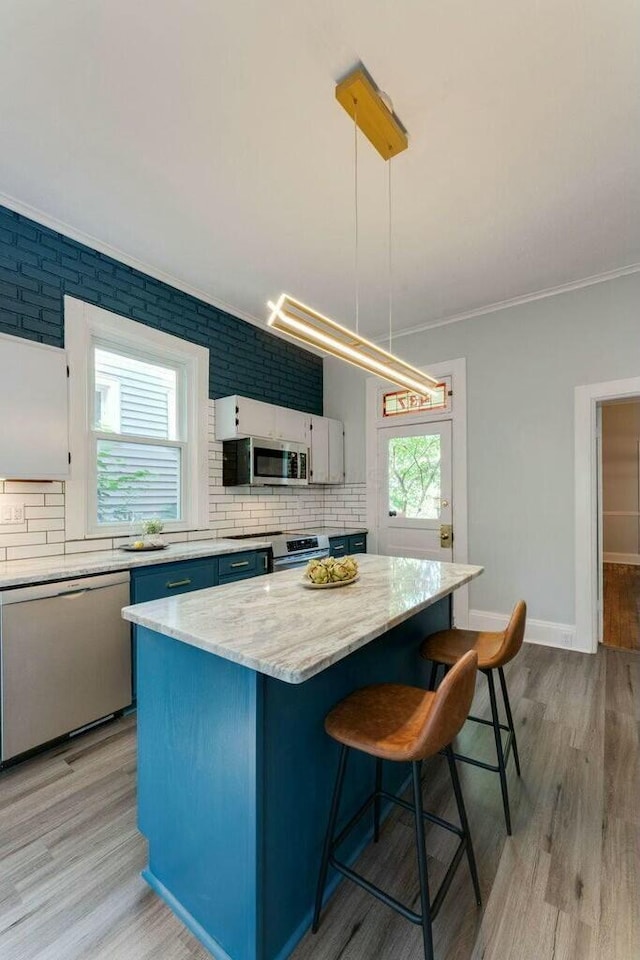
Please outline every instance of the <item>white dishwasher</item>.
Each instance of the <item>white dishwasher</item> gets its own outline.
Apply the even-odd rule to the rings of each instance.
[[[121,618],[121,609],[129,603],[129,573],[125,571],[30,587],[7,590],[0,593],[1,741],[0,759],[2,763],[123,709],[132,703],[130,626]]]

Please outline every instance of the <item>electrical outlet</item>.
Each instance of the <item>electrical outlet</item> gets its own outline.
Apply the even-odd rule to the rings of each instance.
[[[563,631],[560,635],[560,639],[563,646],[568,647],[572,647],[572,636],[571,632],[567,631]]]

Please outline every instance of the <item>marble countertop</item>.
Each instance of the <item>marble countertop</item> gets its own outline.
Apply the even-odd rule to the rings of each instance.
[[[170,544],[162,551],[135,553],[118,550],[91,551],[38,558],[0,562],[0,590],[10,588],[121,570],[195,558],[215,556],[257,549],[269,549],[273,543],[268,536],[257,534],[255,537],[244,539],[209,539]],[[337,525],[294,529],[294,533],[311,533],[333,537],[367,533],[367,527],[342,527]]]
[[[96,574],[197,558],[203,558],[258,549],[270,549],[271,540],[257,537],[251,540],[215,539],[169,544],[165,550],[134,553],[116,549],[0,562],[0,590],[8,588]]]
[[[127,607],[122,611],[125,619],[286,682],[300,683],[314,676],[354,651],[481,574],[483,567],[408,558],[363,555],[359,556],[360,580],[343,588],[330,590],[314,590],[303,587],[300,569],[280,572],[249,580]]]

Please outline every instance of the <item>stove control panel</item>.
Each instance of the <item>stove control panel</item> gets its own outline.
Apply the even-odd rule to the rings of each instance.
[[[307,537],[305,538],[299,538],[287,541],[287,551],[290,553],[318,548],[318,537]]]

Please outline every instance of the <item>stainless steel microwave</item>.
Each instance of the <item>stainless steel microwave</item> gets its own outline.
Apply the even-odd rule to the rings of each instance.
[[[223,441],[223,486],[250,485],[258,486],[279,485],[308,485],[308,448],[303,444],[292,442],[251,438]]]

